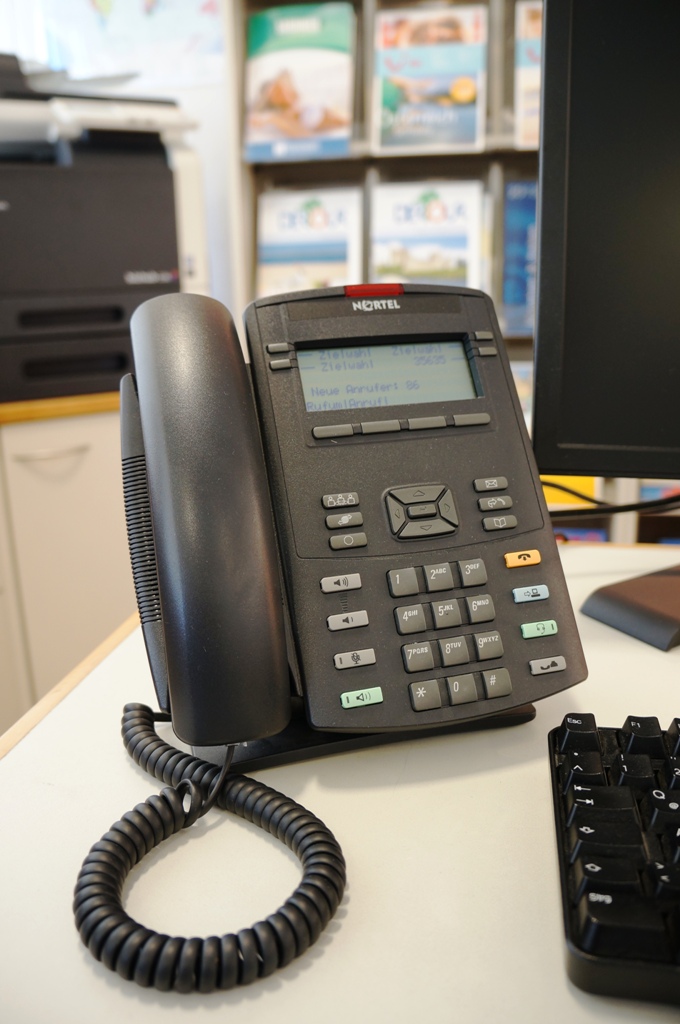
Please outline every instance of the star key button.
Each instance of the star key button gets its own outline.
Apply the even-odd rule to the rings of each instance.
[[[409,685],[410,695],[412,707],[416,711],[432,710],[442,706],[438,682],[435,678],[414,683]]]

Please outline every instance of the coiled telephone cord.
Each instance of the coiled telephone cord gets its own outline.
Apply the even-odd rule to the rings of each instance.
[[[323,823],[299,804],[263,784],[244,776],[228,774],[228,761],[223,768],[183,752],[164,742],[156,732],[154,723],[170,719],[142,704],[127,704],[121,725],[126,749],[135,762],[168,786],[125,814],[94,844],[82,865],[75,888],[73,908],[80,937],[95,958],[127,980],[163,991],[206,992],[248,984],[285,966],[315,942],[338,908],[345,886],[345,863],[339,844]],[[266,919],[236,933],[204,938],[169,937],[140,925],[123,910],[121,896],[126,877],[143,856],[173,834],[191,825],[214,804],[255,824],[286,844],[302,861],[303,880],[283,905]]]

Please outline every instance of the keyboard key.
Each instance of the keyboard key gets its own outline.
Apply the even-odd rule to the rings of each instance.
[[[569,751],[561,767],[561,772],[564,793],[573,784],[593,786],[606,786],[606,780],[602,760],[599,754],[594,752]]]
[[[665,833],[671,836],[680,836],[680,796],[660,789],[654,789],[647,792],[641,806],[645,819],[655,832]]]
[[[574,867],[574,903],[578,903],[582,896],[589,892],[625,892],[641,894],[642,890],[640,874],[635,864],[629,860],[604,857],[577,858]]]
[[[559,733],[559,751],[573,750],[594,751],[600,752],[600,744],[598,732],[594,714],[589,714],[578,713],[566,715],[563,720]]]
[[[665,758],[666,752],[661,728],[657,717],[639,717],[629,716],[619,734],[619,742],[623,752],[647,755],[654,758]]]
[[[618,754],[611,767],[611,772],[613,784],[630,786],[640,789],[650,789],[655,785],[656,781],[650,758],[645,754]]]
[[[658,899],[680,901],[680,865],[668,865],[661,863],[656,863],[649,867],[647,875],[651,885],[654,896]]]
[[[661,779],[666,786],[671,789],[680,789],[680,757],[671,757],[666,759],[660,773]]]
[[[674,718],[671,722],[666,732],[666,738],[669,752],[671,756],[680,755],[680,718]]]
[[[585,786],[579,783],[574,783],[568,790],[565,796],[566,821],[568,825],[572,823],[575,814],[579,809],[585,813],[591,811],[601,816],[603,820],[607,817],[611,820],[622,819],[638,820],[637,807],[632,790],[626,787],[613,788],[602,785],[596,786]]]
[[[670,945],[662,917],[652,900],[633,895],[592,891],[582,898],[578,907],[578,924],[582,948],[591,954],[647,961],[671,961]]]
[[[572,862],[578,858],[609,857],[629,859],[637,863],[643,859],[643,842],[641,829],[635,821],[595,821],[593,815],[587,815],[584,819],[578,811],[568,831],[569,848]]]

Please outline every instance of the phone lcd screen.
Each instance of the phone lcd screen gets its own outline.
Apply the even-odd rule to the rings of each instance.
[[[477,398],[477,393],[463,343],[458,341],[400,341],[377,345],[339,346],[320,349],[303,349],[296,351],[306,409],[310,412],[457,401]]]

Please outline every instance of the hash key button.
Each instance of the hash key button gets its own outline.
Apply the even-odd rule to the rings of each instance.
[[[512,691],[512,686],[510,676],[508,670],[504,668],[501,668],[490,671],[481,672],[485,691],[487,698],[496,698],[509,695]]]

